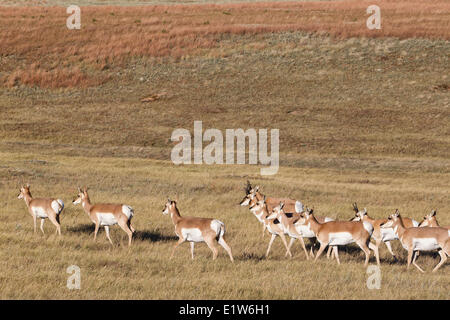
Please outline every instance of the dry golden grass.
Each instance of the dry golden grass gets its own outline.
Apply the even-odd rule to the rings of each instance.
[[[369,30],[366,26],[366,8],[373,2],[367,1],[346,0],[333,2],[286,2],[186,5],[166,5],[135,7],[82,7],[82,30],[67,30],[66,25],[67,14],[64,7],[0,7],[0,27],[4,36],[0,48],[4,61],[1,66],[3,85],[10,87],[21,84],[51,88],[62,87],[80,87],[95,86],[111,78],[109,70],[137,57],[170,57],[179,58],[187,55],[198,54],[201,49],[208,49],[218,47],[223,34],[256,34],[287,31],[321,32],[341,38],[360,36],[369,37],[384,37],[389,36],[403,38],[420,37],[450,39],[450,3],[443,0],[428,2],[418,1],[396,1],[384,0],[376,3],[382,10],[382,30]]]
[[[235,25],[257,21],[249,12],[266,9],[276,15],[268,23],[303,21],[296,4],[248,4],[227,6],[167,7],[168,18],[161,17],[164,7],[143,8],[146,28],[134,22],[138,11],[132,8],[85,8],[86,31],[71,33],[54,25],[65,24],[65,10],[54,8],[28,8],[23,19],[18,13],[5,20],[5,7],[0,22],[8,40],[0,44],[2,76],[7,77],[16,72],[30,83],[0,87],[0,299],[61,299],[315,299],[449,299],[449,263],[435,274],[420,275],[416,269],[406,270],[404,250],[397,241],[392,245],[402,261],[393,264],[385,246],[381,246],[382,276],[381,290],[367,290],[363,254],[354,245],[341,250],[341,267],[323,257],[315,264],[306,260],[298,243],[293,247],[294,259],[285,259],[282,244],[277,238],[270,259],[263,258],[270,237],[260,238],[261,226],[247,209],[238,206],[246,179],[260,185],[265,194],[300,199],[322,214],[348,220],[352,216],[351,203],[356,201],[374,217],[384,217],[398,207],[404,215],[417,219],[436,207],[440,223],[450,225],[450,182],[449,79],[445,71],[449,65],[448,29],[424,28],[425,35],[435,39],[405,38],[345,38],[351,34],[335,33],[338,37],[299,31],[268,33],[264,30],[247,33]],[[194,120],[203,120],[203,128],[280,128],[280,172],[274,176],[260,177],[258,166],[174,166],[170,161],[170,135],[175,128],[192,129]],[[177,197],[181,214],[218,218],[226,224],[226,237],[237,261],[232,265],[222,249],[216,262],[205,244],[196,246],[196,259],[191,262],[187,243],[179,248],[172,262],[167,258],[175,241],[172,222],[160,213],[167,197]],[[101,230],[97,243],[93,243],[93,225],[81,208],[70,205],[78,185],[89,185],[93,202],[114,201],[134,206],[137,233],[130,251],[126,247],[126,235],[116,226],[111,235],[116,244],[112,249]],[[33,196],[60,196],[67,205],[62,215],[62,239],[55,237],[52,225],[46,221],[46,235],[32,234],[32,220],[18,196],[19,185],[30,182]],[[13,27],[23,20],[28,29],[33,19],[39,21],[39,9],[54,20],[36,41],[39,28],[18,34]],[[67,267],[74,264],[81,267],[81,290],[67,290]],[[156,21],[153,36],[142,34],[144,39],[159,39],[163,54],[155,59],[154,43],[134,41],[138,31],[150,30],[152,21]],[[95,28],[97,23],[127,35],[125,26],[115,23],[114,17],[125,20],[131,35],[123,41],[108,31]],[[417,262],[429,272],[439,259],[436,253],[423,253]],[[65,83],[66,89],[54,81],[66,81],[61,69],[79,75],[78,84]],[[177,41],[178,23],[196,43]],[[113,45],[115,39],[135,53],[129,55]],[[141,98],[166,93],[151,103],[141,103]],[[95,12],[104,12],[103,18],[93,22]],[[207,20],[212,24],[211,33],[201,24]],[[437,2],[447,16],[447,3]],[[163,24],[169,31],[173,38],[162,32]],[[74,46],[79,35],[83,47]],[[42,70],[51,74],[35,77]],[[337,4],[323,4],[338,9]],[[85,33],[91,32],[93,43]],[[222,14],[225,8],[233,14]]]

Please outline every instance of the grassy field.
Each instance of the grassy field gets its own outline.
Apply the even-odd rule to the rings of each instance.
[[[358,25],[349,29],[337,23],[325,30],[303,29],[293,22],[302,16],[294,3],[280,11],[279,4],[252,5],[197,9],[141,8],[150,15],[139,27],[136,9],[109,7],[105,9],[87,8],[87,27],[75,37],[54,27],[58,17],[51,7],[40,27],[32,28],[34,17],[40,17],[42,8],[18,8],[14,18],[7,7],[0,8],[1,26],[7,36],[1,45],[0,64],[0,236],[0,298],[10,299],[449,299],[450,280],[448,263],[433,275],[430,271],[439,260],[437,253],[423,253],[417,262],[429,272],[423,275],[414,268],[406,272],[406,252],[397,241],[392,245],[401,260],[394,264],[385,246],[380,247],[382,280],[380,290],[368,290],[363,253],[355,245],[341,249],[341,266],[323,257],[316,264],[306,260],[298,242],[293,248],[293,259],[286,259],[280,239],[275,240],[269,260],[263,258],[270,236],[261,237],[261,226],[247,208],[238,206],[247,179],[260,186],[265,195],[298,198],[321,214],[346,220],[354,216],[350,204],[356,201],[374,217],[385,217],[398,208],[403,215],[419,220],[436,207],[441,225],[450,225],[450,120],[449,35],[444,21],[450,14],[446,3],[437,1],[438,10],[430,4],[423,12],[422,20],[410,13],[407,19],[418,21],[398,34],[394,26],[373,37],[365,32],[365,5]],[[174,165],[170,160],[172,130],[179,128],[193,129],[194,120],[203,120],[203,128],[280,128],[280,171],[274,176],[260,176],[260,165]],[[226,223],[226,238],[236,258],[233,265],[222,248],[215,262],[206,244],[196,245],[196,259],[191,262],[188,243],[178,248],[173,261],[168,258],[176,239],[170,218],[161,214],[167,197],[177,198],[181,215],[214,217]],[[92,202],[123,202],[135,208],[133,223],[137,230],[131,249],[126,248],[126,236],[117,226],[111,229],[115,247],[110,246],[102,229],[96,243],[92,242],[94,226],[80,207],[71,205],[77,186],[89,185]],[[46,235],[32,232],[32,221],[23,201],[16,198],[21,184],[30,183],[33,197],[59,196],[67,204],[61,216],[62,238],[57,237],[49,220],[45,224]],[[270,22],[272,28],[232,29],[237,25],[254,23],[251,12],[283,11]],[[315,18],[317,26],[335,16],[357,17],[356,9],[338,10],[331,3]],[[66,268],[72,264],[81,267],[81,290],[68,290]],[[152,46],[135,40],[136,35],[145,31],[160,35],[161,54]],[[94,18],[103,26],[112,24],[116,14],[130,27],[116,26],[117,36],[95,27]],[[392,20],[386,19],[386,25],[397,26],[406,18],[392,8]],[[20,23],[27,31],[53,30],[40,38],[13,28]],[[133,44],[131,52],[121,52],[117,46],[108,46],[115,40]],[[165,92],[161,99],[150,103],[139,102],[148,95]],[[194,28],[207,20],[214,24],[214,32]],[[94,47],[85,35],[90,31],[95,39],[108,39]],[[78,38],[86,42],[75,53],[70,43]],[[71,70],[79,69],[83,77],[73,82]],[[182,27],[193,44],[183,42]],[[167,9],[170,23],[158,16]],[[284,20],[289,27],[273,30]],[[66,35],[70,41],[57,40]],[[220,13],[220,20],[210,18]],[[94,59],[99,52],[105,56]]]

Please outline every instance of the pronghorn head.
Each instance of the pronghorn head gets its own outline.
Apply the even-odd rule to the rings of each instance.
[[[169,197],[168,199],[163,210],[162,211],[163,214],[165,215],[169,214],[169,213],[173,208],[174,210],[176,206],[176,202],[171,200],[170,199]]]
[[[262,199],[258,201],[257,202],[256,197],[252,199],[252,204],[251,202],[250,207],[249,209],[254,212],[258,212],[264,209],[265,208],[267,208],[266,199],[265,195]]]
[[[21,187],[20,189],[20,193],[19,193],[17,198],[19,199],[23,199],[25,196],[26,195],[31,196],[30,189],[30,185],[28,184],[26,185]]]
[[[356,201],[352,206],[353,206],[353,211],[355,212],[355,216],[349,221],[359,221],[363,220],[366,215],[367,217],[367,209],[365,208],[361,211],[358,209]]]
[[[398,209],[397,208],[394,214],[389,215],[387,222],[384,223],[379,226],[384,229],[387,228],[393,228],[399,224],[401,223],[401,219],[400,214]]]
[[[255,191],[252,191],[246,195],[242,200],[240,203],[241,206],[245,206],[249,205],[251,207],[257,202],[256,193]]]
[[[280,217],[283,210],[285,204],[284,202],[280,202],[278,206],[277,206],[272,209],[272,213],[266,218],[270,220],[272,219],[276,219],[277,217],[278,221]]]
[[[304,217],[306,221],[310,220],[313,216],[314,208],[310,208],[306,207],[306,210],[300,215],[303,217]]]
[[[436,210],[431,210],[433,211],[429,214],[425,216],[424,215],[424,219],[419,225],[419,227],[433,226],[433,225],[437,224],[436,221]]]
[[[85,189],[81,189],[79,186],[78,189],[77,198],[76,198],[72,201],[73,205],[76,205],[82,203],[82,201],[83,201],[88,198],[88,192],[87,194],[88,188],[86,187],[83,188]]]

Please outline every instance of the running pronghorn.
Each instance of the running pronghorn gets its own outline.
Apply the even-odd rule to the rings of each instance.
[[[393,251],[391,245],[390,241],[394,240],[398,240],[398,238],[395,234],[393,228],[385,228],[383,229],[379,226],[387,221],[387,219],[374,219],[370,217],[367,213],[367,209],[365,208],[361,212],[358,208],[356,203],[353,204],[353,209],[355,212],[355,217],[353,217],[351,221],[365,221],[369,223],[373,226],[374,230],[371,237],[375,240],[377,249],[378,251],[381,242],[384,242],[389,251],[395,260],[398,260]],[[403,223],[406,228],[416,227],[420,224],[418,222],[412,219],[404,217],[402,219]],[[379,256],[376,261],[379,265]]]
[[[266,252],[265,257],[267,258],[274,240],[278,236],[280,237],[283,243],[286,248],[286,252],[285,256],[288,255],[292,257],[290,250],[286,241],[285,234],[283,227],[278,219],[268,219],[269,213],[265,197],[258,201],[253,202],[250,206],[250,211],[264,224],[264,228],[268,228],[267,229],[271,235],[271,237],[268,248]]]
[[[437,271],[442,264],[447,260],[447,257],[450,253],[450,230],[439,227],[418,227],[406,228],[404,225],[399,212],[398,208],[395,213],[389,216],[387,222],[381,225],[381,228],[393,228],[402,245],[408,252],[407,265],[407,269],[409,269],[411,262],[422,272],[425,272],[415,263],[415,256],[417,251],[432,251],[437,249],[442,260],[434,267],[433,272]]]
[[[193,217],[182,217],[180,214],[175,201],[168,200],[162,212],[165,215],[169,214],[175,227],[175,232],[179,239],[172,251],[170,258],[172,258],[177,247],[181,244],[186,241],[190,242],[191,248],[191,258],[194,259],[194,248],[195,242],[206,242],[206,243],[213,253],[213,260],[217,259],[218,251],[214,244],[215,240],[226,250],[232,262],[234,262],[231,249],[225,241],[224,237],[225,229],[224,223],[216,219]]]
[[[131,224],[131,220],[134,214],[133,208],[127,205],[121,204],[104,204],[106,203],[92,205],[87,190],[87,186],[84,189],[78,188],[78,193],[77,198],[73,200],[73,204],[76,205],[81,203],[84,210],[95,225],[94,240],[95,241],[100,226],[104,227],[106,232],[106,236],[112,246],[113,243],[110,237],[109,228],[111,226],[117,224],[127,233],[129,241],[127,246],[131,246],[132,235],[135,231]]]
[[[61,235],[61,231],[59,215],[62,211],[64,207],[63,201],[59,199],[49,198],[39,198],[33,199],[30,190],[30,185],[28,184],[21,187],[18,199],[24,199],[29,211],[33,218],[34,228],[34,232],[36,232],[36,221],[39,217],[41,220],[40,228],[43,234],[45,234],[43,228],[46,217],[55,225],[56,229],[55,233]]]
[[[436,210],[432,210],[432,212],[424,217],[424,219],[419,225],[419,227],[442,227],[448,229],[450,229],[450,226],[440,226],[437,221],[436,216]]]
[[[315,258],[315,262],[325,249],[327,245],[334,246],[345,245],[356,242],[360,248],[364,251],[366,257],[364,266],[367,266],[369,261],[370,253],[370,249],[374,251],[376,256],[378,257],[378,251],[375,245],[370,242],[370,238],[373,231],[373,228],[371,224],[366,222],[340,221],[333,221],[320,224],[314,216],[313,209],[308,208],[302,214],[305,219],[298,221],[307,225],[310,230],[314,232],[320,244],[320,248]],[[335,256],[338,264],[340,264],[336,249]]]
[[[307,260],[309,260],[309,256],[314,257],[311,245],[311,252],[309,255],[306,247],[303,238],[315,238],[315,234],[305,225],[301,223],[296,223],[302,218],[299,216],[296,218],[291,218],[287,216],[284,210],[285,205],[282,201],[278,206],[274,207],[271,214],[266,218],[270,220],[273,219],[277,219],[281,224],[285,233],[289,235],[291,238],[288,248],[290,249],[295,241],[295,239],[299,239],[306,256]],[[295,207],[296,212],[300,214],[304,211],[303,208],[303,204],[299,201],[297,201]],[[327,217],[316,217],[319,223],[334,221],[334,219]],[[327,254],[328,257],[330,255],[331,245]],[[337,250],[336,246],[333,248]]]

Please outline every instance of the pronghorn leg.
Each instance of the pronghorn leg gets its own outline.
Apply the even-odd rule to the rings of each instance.
[[[268,257],[270,250],[274,240],[275,240],[276,236],[275,234],[272,234],[269,244],[268,248],[265,255],[266,259]]]
[[[56,232],[60,235],[61,235],[59,219],[58,216],[52,216],[50,215],[48,216],[50,221],[54,224],[56,228]]]
[[[409,270],[410,265],[412,261],[413,255],[414,253],[412,249],[410,249],[408,250],[407,265],[407,270]]]
[[[43,219],[41,219],[40,227],[40,231],[41,230],[44,235],[45,233],[43,228],[45,220]]]
[[[295,238],[291,238],[288,246],[289,250],[289,252],[292,246],[295,241]],[[286,250],[285,257],[289,254],[288,253]]]
[[[308,251],[307,251],[303,237],[300,237],[299,239],[301,243],[301,244],[306,256],[306,259],[309,260],[309,258]],[[295,238],[290,238],[293,239]]]
[[[446,262],[447,258],[447,254],[442,249],[438,251],[439,254],[441,258],[441,260],[438,265],[437,264],[435,268],[434,268],[432,272],[436,272],[441,266],[442,264]]]
[[[334,256],[334,254],[331,254],[333,249],[333,248],[332,246],[328,246],[327,255],[327,259],[330,259],[330,256],[332,260]]]
[[[314,262],[318,261],[317,260],[320,256],[327,246],[329,244],[323,243],[322,244],[321,242],[320,247],[316,255]]]
[[[179,238],[179,239],[175,245],[173,249],[171,254],[170,258],[171,260],[173,256],[176,249],[181,243],[185,242],[185,239],[181,238]]]
[[[379,252],[378,247],[379,249],[378,245],[374,244],[373,243],[369,241],[369,243],[368,247],[372,250],[374,251],[378,267],[380,264]]]
[[[33,214],[33,218],[34,228],[34,233],[36,233],[36,229],[37,225],[36,227],[37,221],[36,222],[37,218],[36,215]]]
[[[357,242],[357,243],[363,251],[364,252],[366,257],[365,256],[365,261],[364,265],[366,268],[369,262],[370,254],[370,252],[369,248],[366,243],[366,242]]]
[[[56,235],[56,231],[59,235],[60,237],[61,235],[61,231],[60,224],[61,226],[60,222],[60,218],[59,214],[57,215],[56,215],[55,219],[58,224],[56,228],[55,233]]]
[[[395,254],[392,249],[392,247],[390,241],[385,241],[387,242],[384,242],[386,246],[387,247],[389,252],[390,252],[396,262],[398,260]],[[418,252],[417,255],[418,257]]]
[[[333,253],[334,255],[338,264],[339,266],[340,264],[340,263],[338,251],[338,246],[334,246],[332,247]]]
[[[266,226],[267,225],[263,224],[262,237],[266,236],[265,235]]]
[[[214,242],[212,239],[205,239],[205,241],[206,243],[213,253],[213,260],[215,260],[217,258],[218,252],[217,248],[215,247]]]
[[[232,254],[231,248],[225,241],[224,237],[222,237],[224,236],[220,237],[218,241],[219,245],[220,245],[226,250],[229,255],[231,261],[234,262],[234,260]]]
[[[121,220],[120,219],[118,223],[121,228],[127,233],[128,237],[128,245],[130,248],[131,244],[132,238],[133,233],[131,229],[129,228],[128,221],[126,223]]]
[[[195,244],[193,241],[191,242],[190,243],[191,259],[194,260],[194,248]]]
[[[419,251],[414,251],[413,254],[413,260],[412,262],[415,267],[419,269],[419,271],[422,271],[420,272],[425,273],[425,271],[419,267],[416,263],[416,255],[418,252]]]
[[[292,257],[292,255],[288,246],[284,233],[280,233],[280,237],[282,241],[286,248],[287,252],[287,253],[291,259]]]
[[[131,221],[128,221],[127,224],[128,228],[132,231],[133,234],[135,232],[135,228],[131,225]]]
[[[99,228],[99,222],[96,222],[95,226],[94,235],[94,243],[96,240],[97,235]]]
[[[110,233],[109,230],[110,232],[109,226],[106,226],[105,224],[104,229],[105,227],[106,236],[109,241],[111,244],[112,246],[113,244],[113,243],[110,237]]]

